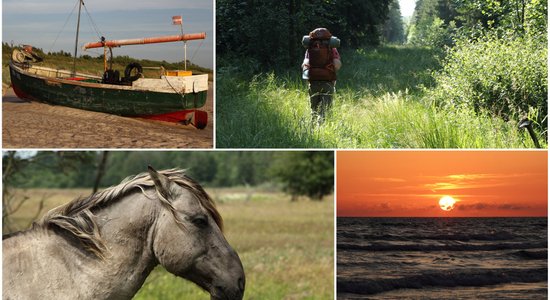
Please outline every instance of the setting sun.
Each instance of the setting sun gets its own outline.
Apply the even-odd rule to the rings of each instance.
[[[442,210],[449,211],[453,209],[455,205],[456,201],[453,197],[449,196],[443,196],[439,201],[439,205]]]
[[[548,182],[547,151],[342,151],[337,153],[337,215],[345,217],[534,217],[547,216]]]

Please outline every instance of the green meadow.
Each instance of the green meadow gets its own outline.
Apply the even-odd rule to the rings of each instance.
[[[311,201],[303,198],[291,203],[290,197],[284,194],[265,191],[252,191],[248,189],[230,188],[226,189],[206,189],[214,197],[225,224],[225,235],[228,241],[238,253],[244,266],[246,277],[245,299],[334,299],[334,204],[331,196],[319,201]],[[209,295],[193,284],[171,274],[159,266],[150,275],[134,299],[208,299]],[[90,190],[78,189],[31,189],[16,191],[15,196],[27,199],[20,210],[12,216],[21,229],[27,226],[35,214],[39,202],[44,199],[44,211],[71,200],[75,197],[88,194]]]
[[[257,73],[252,64],[238,59],[218,59],[216,99],[217,107],[217,147],[226,148],[428,148],[535,148],[534,144],[526,131],[518,128],[519,118],[504,119],[488,110],[477,110],[472,106],[460,105],[441,105],[441,101],[433,101],[433,95],[440,97],[445,93],[440,84],[436,83],[436,74],[442,67],[442,53],[428,48],[408,46],[383,46],[375,48],[363,48],[341,51],[343,66],[338,75],[332,109],[325,122],[321,125],[311,122],[307,82],[302,80],[299,65],[294,69],[282,73],[269,72],[251,76],[244,75]],[[542,147],[547,148],[544,126],[534,127]]]

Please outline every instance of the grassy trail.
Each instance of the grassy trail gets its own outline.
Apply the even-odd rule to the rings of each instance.
[[[263,74],[248,78],[238,75],[238,67],[230,68],[218,65],[217,86],[217,147],[226,148],[446,148],[530,148],[535,147],[526,132],[517,130],[517,120],[506,122],[499,118],[463,109],[437,107],[424,100],[423,95],[428,89],[435,89],[432,72],[440,68],[437,57],[432,50],[420,48],[388,46],[369,50],[361,49],[342,52],[343,66],[338,78],[332,111],[325,123],[319,126],[311,122],[307,85],[300,77],[299,69],[289,71],[287,75]]]

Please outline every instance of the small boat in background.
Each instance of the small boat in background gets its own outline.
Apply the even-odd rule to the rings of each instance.
[[[208,117],[206,112],[198,109],[204,106],[206,102],[208,87],[208,74],[194,75],[189,71],[170,71],[160,67],[160,76],[156,78],[143,78],[143,67],[137,63],[132,63],[127,66],[123,78],[118,71],[112,69],[112,48],[127,45],[158,43],[204,39],[205,33],[190,34],[139,39],[106,41],[104,38],[99,42],[85,44],[84,49],[103,47],[104,51],[104,72],[102,77],[78,73],[74,70],[70,71],[36,66],[42,59],[32,52],[32,46],[26,46],[22,49],[15,49],[12,54],[12,58],[9,64],[12,86],[17,96],[21,98],[81,109],[130,117],[135,117],[193,125],[197,128],[202,129],[206,127]],[[111,68],[107,67],[107,51],[111,52]]]

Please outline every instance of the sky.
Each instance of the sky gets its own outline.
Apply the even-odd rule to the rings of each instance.
[[[412,16],[413,12],[414,12],[416,0],[399,0],[399,4],[401,12],[401,15],[404,17],[408,17]]]
[[[548,187],[547,158],[547,151],[355,151],[338,151],[337,156],[337,216],[396,217],[482,217],[547,216]],[[438,204],[439,199],[447,194],[458,201],[452,211],[443,211]]]
[[[84,0],[85,5],[100,33],[108,39],[125,39],[180,34],[180,28],[171,24],[171,16],[182,15],[184,22],[184,33],[206,32],[207,37],[202,44],[198,41],[188,42],[188,57],[194,63],[207,68],[213,68],[213,2],[208,0],[170,0],[148,1],[116,0]],[[77,8],[73,10],[78,2],[74,0],[2,0],[2,41],[15,44],[30,44],[47,52],[63,50],[74,53]],[[126,46],[114,49],[114,55],[128,55],[136,58],[162,60],[173,62],[183,61],[184,56],[182,43]],[[102,55],[102,49],[91,49],[83,52],[81,48],[85,43],[99,41],[99,37],[83,8],[81,16],[81,26],[78,51],[79,55],[87,54],[93,56]],[[416,0],[399,0],[402,15],[406,17],[411,16],[414,10]]]
[[[170,0],[148,1],[116,0],[84,0],[85,5],[98,29],[108,40],[117,39],[126,39],[181,34],[180,26],[171,24],[171,16],[182,15],[184,33],[193,33],[206,32],[207,37],[201,44],[201,40],[188,41],[187,57],[191,62],[207,68],[213,68],[213,1],[195,0]],[[2,41],[15,44],[29,44],[42,49],[47,52],[63,50],[73,53],[77,20],[78,0],[2,0]],[[138,58],[145,58],[173,62],[184,61],[183,42],[172,43],[128,46],[113,49],[113,55],[127,55]],[[84,52],[81,48],[85,43],[99,41],[99,37],[94,28],[84,8],[82,10],[78,53],[96,56],[103,53],[102,49],[91,49]]]

